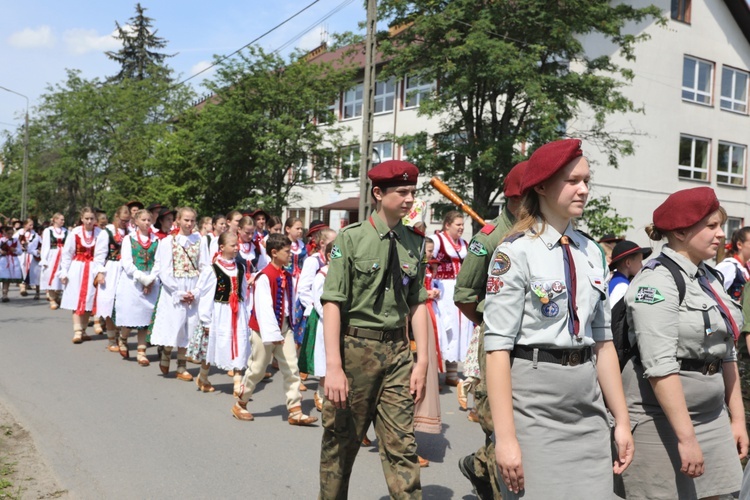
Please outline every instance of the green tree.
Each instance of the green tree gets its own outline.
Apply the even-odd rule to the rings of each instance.
[[[108,58],[118,63],[121,67],[120,72],[109,80],[119,82],[130,79],[139,81],[154,77],[162,79],[169,79],[169,71],[165,66],[165,59],[177,54],[166,54],[157,50],[166,48],[167,40],[157,36],[158,30],[153,29],[153,19],[145,15],[146,8],[137,3],[135,16],[130,18],[125,26],[122,26],[115,20],[117,34],[114,37],[122,42],[122,48],[116,51],[109,51],[105,53]]]
[[[632,218],[628,217],[621,217],[611,205],[609,195],[605,195],[597,198],[590,198],[587,203],[586,208],[580,220],[586,227],[588,233],[597,240],[609,234],[620,236],[625,234],[627,230],[633,227],[630,223],[632,222]]]
[[[321,127],[322,122],[332,123],[329,107],[341,91],[351,84],[353,73],[340,64],[308,63],[296,52],[288,61],[255,47],[250,47],[236,58],[221,64],[214,79],[207,85],[215,94],[191,112],[181,115],[174,133],[158,146],[157,161],[168,166],[181,195],[194,199],[202,212],[211,213],[232,208],[261,205],[272,213],[281,213],[282,208],[293,202],[292,189],[297,186],[309,184],[313,181],[296,167],[313,159],[319,169],[331,164],[342,130],[339,126]]]
[[[402,144],[410,145],[410,154],[431,174],[438,174],[467,200],[480,215],[486,215],[501,193],[501,179],[513,165],[526,157],[521,145],[534,147],[564,135],[569,122],[577,118],[582,107],[592,110],[594,120],[590,129],[574,131],[575,135],[607,151],[609,163],[616,166],[618,155],[632,153],[632,143],[622,136],[610,133],[604,125],[610,114],[638,111],[620,90],[633,75],[629,69],[617,65],[609,55],[591,56],[584,51],[580,36],[595,35],[610,43],[628,60],[634,60],[634,44],[646,39],[646,35],[631,35],[625,28],[628,23],[638,23],[660,18],[660,11],[656,7],[636,8],[625,3],[614,4],[608,0],[519,0],[515,1],[467,0],[438,1],[430,0],[380,0],[380,16],[395,25],[411,25],[395,37],[381,36],[380,48],[390,60],[384,70],[392,75],[437,82],[437,90],[420,103],[420,114],[440,117],[440,133],[431,138],[424,133],[396,138]]]

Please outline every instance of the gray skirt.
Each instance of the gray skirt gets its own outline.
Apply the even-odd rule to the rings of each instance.
[[[503,500],[521,499],[606,499],[614,497],[610,429],[601,390],[598,383],[595,363],[589,362],[573,367],[539,362],[535,368],[532,361],[515,358],[511,369],[514,415],[517,438],[521,448],[526,487],[518,494],[511,493],[500,479]]]
[[[722,374],[704,375],[698,372],[679,372],[689,413],[703,454],[705,471],[703,475],[694,479],[680,472],[681,461],[679,455],[676,436],[655,396],[650,382],[643,377],[643,368],[633,364],[632,359],[623,370],[623,384],[629,411],[635,444],[635,454],[633,462],[623,475],[628,500],[646,499],[655,500],[696,499],[718,495],[729,494],[739,491],[742,478],[742,469],[732,435],[729,418],[724,402],[724,386]]]

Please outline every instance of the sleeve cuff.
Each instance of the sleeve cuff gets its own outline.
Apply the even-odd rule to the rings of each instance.
[[[654,378],[663,377],[677,373],[679,373],[680,369],[680,364],[675,360],[656,365],[651,367],[645,368],[644,373],[644,378]]]
[[[611,328],[599,327],[592,327],[592,337],[594,341],[599,342],[613,340],[613,337],[612,333]]]
[[[488,352],[501,350],[505,350],[512,351],[515,345],[515,340],[510,338],[505,337],[500,335],[492,334],[485,332],[484,343],[485,351]]]
[[[333,302],[342,303],[346,302],[347,298],[346,296],[340,293],[334,292],[325,292],[321,297],[321,303],[328,302]]]

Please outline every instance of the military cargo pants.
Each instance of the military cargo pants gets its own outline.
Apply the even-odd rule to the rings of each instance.
[[[367,428],[373,423],[378,440],[380,458],[391,498],[398,499],[421,499],[420,469],[417,456],[414,429],[414,401],[409,389],[410,378],[413,361],[408,342],[404,340],[382,342],[348,336],[344,336],[342,358],[349,385],[349,395],[346,409],[336,409],[330,401],[326,400],[323,407],[323,422],[324,432],[322,440],[320,472],[320,498],[324,500],[344,499],[348,497],[349,480],[354,462]]]

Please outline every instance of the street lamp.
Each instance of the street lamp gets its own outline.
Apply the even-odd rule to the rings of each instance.
[[[25,123],[24,146],[24,158],[22,172],[22,192],[21,215],[21,219],[25,221],[27,214],[27,192],[28,170],[28,140],[29,118],[28,112],[29,106],[29,100],[27,96],[13,90],[0,86],[0,89],[23,97],[26,101]]]

